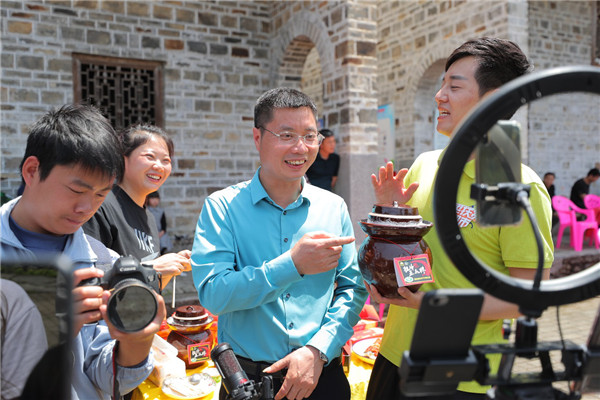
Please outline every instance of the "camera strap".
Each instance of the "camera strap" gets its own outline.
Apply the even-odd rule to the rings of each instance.
[[[117,378],[118,370],[118,366],[116,361],[119,345],[119,341],[115,341],[113,349],[112,359],[113,381],[113,391],[112,395],[111,400],[118,400],[122,399],[120,394],[119,383]]]
[[[112,266],[112,258],[110,253],[107,248],[103,243],[98,240],[87,234],[86,233],[86,238],[92,249],[98,258],[96,262],[94,263],[95,267],[104,271],[108,271]]]

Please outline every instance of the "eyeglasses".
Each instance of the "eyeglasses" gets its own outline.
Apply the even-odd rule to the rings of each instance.
[[[268,129],[263,127],[259,127],[259,129],[264,129],[278,138],[280,143],[288,145],[294,145],[298,143],[299,139],[302,139],[305,145],[310,146],[316,146],[321,144],[324,138],[324,136],[319,133],[309,133],[305,135],[299,135],[293,132],[289,132],[285,131],[280,133],[273,132]]]

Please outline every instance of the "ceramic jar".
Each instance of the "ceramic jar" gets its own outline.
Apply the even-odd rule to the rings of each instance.
[[[423,254],[427,256],[429,267],[429,278],[431,278],[431,269],[433,262],[429,248],[423,237],[434,226],[431,222],[422,220],[417,208],[394,203],[394,206],[375,204],[367,219],[359,221],[361,227],[367,236],[360,247],[358,254],[358,264],[363,277],[367,282],[374,285],[382,296],[389,298],[401,298],[397,291],[399,286],[396,270],[404,265],[404,270],[414,269],[423,263]],[[414,293],[423,283],[429,281],[426,276],[418,273],[413,276],[407,273],[406,277],[407,281],[402,284]]]
[[[210,357],[210,352],[214,346],[216,341],[213,332],[209,329],[214,320],[201,305],[186,305],[177,308],[175,312],[171,317],[167,318],[167,323],[171,330],[166,340],[178,350],[178,357],[184,361],[187,368],[196,368],[206,363]]]

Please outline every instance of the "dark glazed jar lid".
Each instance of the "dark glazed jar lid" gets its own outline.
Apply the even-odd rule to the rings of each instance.
[[[200,305],[185,305],[177,308],[173,316],[173,322],[182,325],[192,325],[203,324],[207,322],[209,316],[204,307]]]
[[[418,208],[405,205],[398,205],[395,201],[393,205],[375,204],[372,209],[372,213],[380,214],[393,215],[406,215],[419,216]]]
[[[183,317],[187,318],[200,317],[206,314],[205,308],[200,305],[185,305],[177,308],[175,314],[176,317]]]
[[[423,221],[418,212],[418,208],[405,205],[398,205],[395,201],[393,205],[375,204],[372,209],[372,211],[368,216],[368,221],[375,223],[418,223]]]

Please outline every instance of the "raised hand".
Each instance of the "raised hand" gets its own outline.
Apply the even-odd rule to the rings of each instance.
[[[393,162],[388,162],[386,165],[379,168],[379,177],[372,173],[371,177],[371,181],[376,198],[376,203],[390,205],[395,201],[399,204],[406,204],[410,199],[418,187],[418,183],[413,183],[407,188],[404,187],[404,179],[409,169],[402,169],[396,174],[394,174]]]

